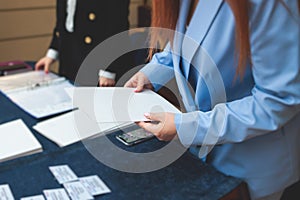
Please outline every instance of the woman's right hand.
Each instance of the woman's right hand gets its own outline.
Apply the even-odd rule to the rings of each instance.
[[[144,89],[153,89],[153,87],[149,80],[144,73],[140,72],[138,72],[133,76],[125,83],[124,87],[131,87],[136,88],[135,91],[136,92],[140,92]]]
[[[39,70],[43,68],[46,73],[50,72],[49,71],[50,65],[55,62],[55,60],[51,58],[44,56],[46,57],[41,58],[36,64],[35,66],[35,70]]]

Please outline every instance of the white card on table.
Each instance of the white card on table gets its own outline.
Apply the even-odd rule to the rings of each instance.
[[[49,168],[52,173],[60,184],[62,184],[64,183],[78,180],[78,178],[68,165],[60,165],[56,166],[50,166]]]
[[[33,196],[25,197],[21,198],[21,200],[45,200],[44,196],[42,195],[37,195]]]
[[[6,185],[0,185],[0,200],[14,200],[13,194],[12,193],[8,184],[4,184]]]
[[[70,198],[69,198],[67,193],[66,193],[65,189],[61,188],[59,189],[54,189],[44,190],[43,192],[47,200],[70,200]]]
[[[111,191],[101,179],[96,175],[92,176],[90,176],[79,178],[80,182],[86,187],[90,194],[91,193],[93,195],[98,195],[108,193],[112,192]]]
[[[63,184],[64,187],[68,193],[72,200],[90,200],[94,199],[94,198],[83,185],[81,182],[77,181],[75,182],[71,182]]]

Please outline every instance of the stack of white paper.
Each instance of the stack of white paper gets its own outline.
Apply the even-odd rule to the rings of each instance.
[[[35,153],[40,152],[42,151],[42,147],[41,145],[30,131],[21,119],[17,120],[0,125],[0,162]]]
[[[41,134],[57,144],[58,146],[63,147],[72,144],[81,140],[86,139],[99,134],[108,132],[109,131],[132,124],[133,123],[97,123],[89,118],[85,113],[78,110],[77,110],[46,120],[35,125],[33,128]]]
[[[112,122],[128,122],[145,121],[149,121],[149,119],[145,118],[144,114],[152,112],[153,113],[163,112],[180,113],[180,111],[172,104],[158,94],[150,90],[145,90],[141,92],[134,92],[135,88],[113,87],[74,87],[67,90],[68,95],[72,97],[74,105],[79,108],[86,113],[92,119],[99,123]]]

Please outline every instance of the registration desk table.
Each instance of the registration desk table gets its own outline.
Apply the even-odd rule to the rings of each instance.
[[[111,193],[98,196],[95,199],[168,199],[200,199],[205,200],[224,199],[248,199],[246,185],[240,180],[232,177],[226,176],[215,170],[213,167],[202,162],[187,151],[181,157],[171,164],[159,170],[146,173],[130,173],[118,171],[103,164],[96,159],[90,153],[82,142],[79,142],[69,146],[61,148],[32,129],[32,126],[39,122],[24,112],[14,104],[0,92],[0,124],[17,119],[22,119],[31,130],[43,147],[43,152],[0,163],[0,184],[9,184],[15,198],[16,199],[26,196],[31,196],[41,194],[44,189],[62,188],[50,172],[48,168],[50,166],[68,164],[78,177],[93,175],[98,175],[106,184],[111,189]],[[146,151],[150,152],[161,148],[167,143],[156,140],[155,138],[132,147],[126,147],[115,139],[114,133],[107,136],[102,136],[125,150],[139,153]],[[101,145],[101,137],[96,140]]]

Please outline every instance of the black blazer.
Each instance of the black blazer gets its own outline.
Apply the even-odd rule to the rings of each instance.
[[[77,0],[75,16],[74,17],[74,31],[70,33],[66,30],[65,25],[67,15],[66,10],[67,4],[67,0],[57,0],[56,21],[56,26],[53,33],[53,36],[50,48],[57,50],[59,53],[59,74],[66,77],[71,80],[74,81],[79,68],[84,59],[93,48],[106,39],[111,36],[118,33],[129,29],[128,14],[129,16],[129,4],[130,0]],[[123,73],[128,70],[124,68],[130,68],[130,58],[129,58],[122,61],[122,67],[119,62],[114,63],[109,66],[108,70],[117,73],[117,77],[121,76],[120,72]],[[102,66],[100,67],[106,69],[108,66]]]

